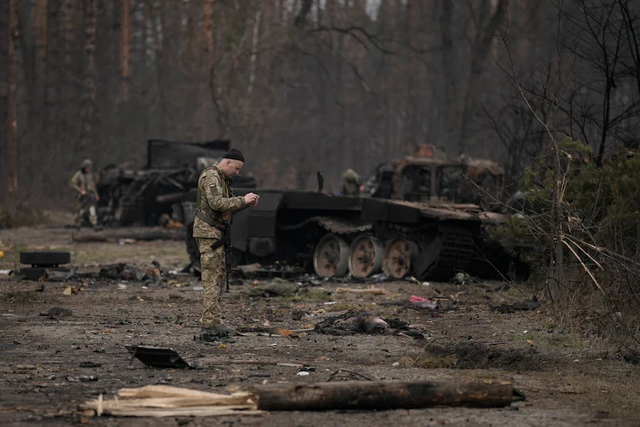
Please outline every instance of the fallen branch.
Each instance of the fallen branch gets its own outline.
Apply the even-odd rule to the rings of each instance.
[[[333,382],[309,384],[270,384],[253,387],[252,391],[257,398],[257,408],[263,410],[334,410],[357,409],[364,410],[411,409],[441,406],[470,407],[481,407],[485,408],[510,406],[511,402],[522,395],[507,382],[465,382],[461,383],[449,382],[398,382],[350,381],[352,382]]]
[[[241,391],[228,395],[168,386],[155,385],[131,389],[121,389],[113,400],[105,400],[102,394],[97,399],[78,406],[87,415],[100,415],[155,417],[232,415],[233,414],[252,415],[262,414],[264,410],[279,411],[304,410],[337,410],[356,409],[365,410],[412,409],[442,406],[488,408],[509,406],[513,400],[524,400],[524,396],[508,382],[404,382],[349,381],[308,384],[271,384],[254,386],[250,391]]]
[[[180,230],[153,229],[147,230],[108,230],[92,232],[87,232],[72,234],[72,240],[75,242],[85,243],[90,242],[108,242],[125,241],[129,240],[134,241],[178,240],[183,240],[184,236],[184,232]]]
[[[367,294],[380,295],[384,295],[388,292],[384,289],[380,289],[374,288],[364,289],[342,288],[337,288],[336,291],[338,293],[344,293]]]

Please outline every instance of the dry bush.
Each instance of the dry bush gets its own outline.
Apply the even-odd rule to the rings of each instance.
[[[0,229],[4,229],[40,225],[49,223],[49,219],[48,215],[41,211],[30,207],[26,204],[19,204],[14,210],[4,206],[0,206]]]

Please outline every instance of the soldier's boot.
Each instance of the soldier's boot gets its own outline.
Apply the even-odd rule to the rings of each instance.
[[[97,220],[97,216],[95,206],[90,206],[88,211],[89,213],[89,218],[90,222],[95,230],[100,230],[103,228],[98,225]]]
[[[81,229],[83,221],[83,212],[81,211],[79,212],[77,212],[75,220],[75,226],[77,229]]]

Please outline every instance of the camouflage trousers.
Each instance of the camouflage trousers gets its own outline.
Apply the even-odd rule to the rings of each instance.
[[[96,204],[91,199],[85,198],[80,198],[77,203],[77,208],[76,225],[81,226],[84,220],[88,215],[90,223],[94,226],[98,225],[97,224]]]
[[[200,253],[204,300],[204,313],[201,319],[202,327],[207,328],[218,326],[222,324],[222,294],[226,286],[226,277],[225,254],[224,245],[213,251],[211,247],[218,240],[209,238],[196,238]]]

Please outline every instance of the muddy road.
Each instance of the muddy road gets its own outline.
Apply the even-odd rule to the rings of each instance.
[[[87,275],[79,281],[63,282],[12,281],[10,275],[0,275],[0,425],[104,425],[169,426],[224,425],[305,426],[364,425],[388,426],[409,425],[515,426],[640,425],[640,367],[626,363],[603,340],[563,327],[544,304],[533,310],[504,313],[490,309],[502,303],[513,303],[529,297],[525,287],[493,282],[467,284],[394,282],[376,283],[323,283],[302,288],[296,295],[284,297],[250,297],[252,287],[270,282],[245,280],[224,296],[225,320],[234,326],[309,329],[322,320],[351,310],[365,310],[384,318],[400,318],[422,333],[424,340],[401,336],[365,335],[333,336],[312,332],[300,333],[298,337],[263,336],[255,333],[236,337],[226,344],[197,341],[201,308],[201,284],[193,277],[169,274],[187,264],[187,258],[181,241],[98,243],[73,243],[70,229],[59,226],[0,230],[1,270],[16,269],[20,251],[50,249],[71,251],[72,266]],[[163,384],[224,393],[254,384],[286,382],[308,383],[362,377],[378,380],[510,380],[528,399],[504,409],[448,408],[378,411],[273,412],[258,416],[143,418],[87,417],[77,412],[78,405],[102,394],[110,398],[121,388]],[[130,357],[125,345],[170,346],[197,369],[188,370],[151,368]],[[122,262],[144,269],[158,268],[160,276],[140,281],[103,278],[99,274],[101,266]],[[403,306],[414,295],[422,297],[445,296],[437,311]],[[360,295],[335,292],[337,287],[368,287],[386,288],[386,295]],[[311,368],[301,376],[299,368],[268,363],[303,363]],[[44,315],[55,306],[72,311],[54,315]]]

